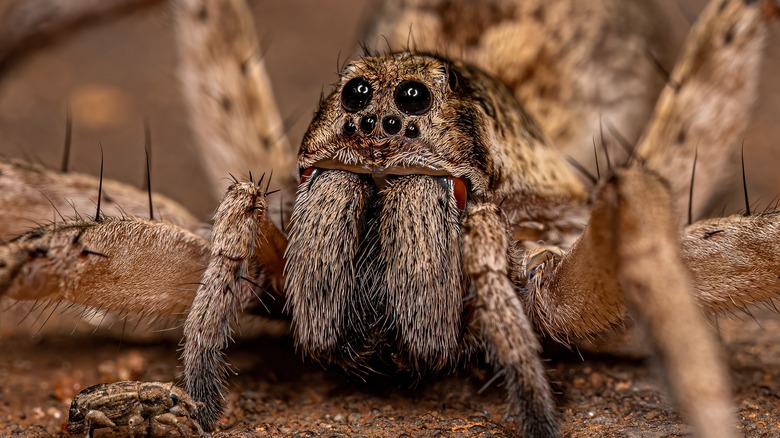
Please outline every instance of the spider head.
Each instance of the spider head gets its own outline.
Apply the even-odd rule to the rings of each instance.
[[[473,69],[439,57],[418,55],[403,52],[384,56],[362,58],[347,64],[333,92],[323,100],[302,142],[298,161],[303,183],[314,169],[337,169],[370,176],[381,186],[389,175],[424,175],[452,177],[464,182],[471,194],[482,197],[495,183],[500,174],[491,159],[489,129],[496,112],[495,103],[485,99],[483,80],[485,76]]]

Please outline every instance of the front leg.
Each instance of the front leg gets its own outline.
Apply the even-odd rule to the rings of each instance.
[[[197,419],[205,430],[212,431],[224,408],[224,395],[229,369],[223,352],[228,346],[236,316],[246,305],[262,298],[259,286],[266,284],[281,284],[281,266],[286,240],[269,220],[265,189],[253,182],[237,183],[230,186],[215,214],[210,259],[185,324],[183,361],[187,392],[197,401],[203,403],[204,407],[198,411]]]
[[[700,436],[715,437],[732,437],[735,431],[731,395],[725,367],[715,340],[698,305],[680,253],[678,230],[668,186],[656,175],[637,168],[617,171],[597,193],[590,222],[582,236],[563,259],[551,258],[532,270],[526,280],[515,276],[516,283],[525,284],[523,299],[534,323],[541,331],[554,337],[585,336],[609,330],[622,321],[628,308],[646,334],[663,367],[672,392]]]
[[[508,275],[509,269],[508,257],[509,243],[506,221],[502,219],[498,208],[492,204],[471,204],[463,228],[463,250],[465,271],[472,281],[476,297],[476,316],[488,345],[488,354],[491,361],[505,370],[510,405],[510,409],[518,409],[524,437],[548,437],[561,436],[552,392],[539,355],[541,348],[524,308]]]

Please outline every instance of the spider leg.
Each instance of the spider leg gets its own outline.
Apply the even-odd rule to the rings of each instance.
[[[46,223],[75,216],[95,217],[97,198],[99,192],[100,180],[95,176],[74,172],[58,172],[44,167],[15,160],[0,158],[0,205],[4,205],[0,212],[0,239],[8,239],[17,236],[42,223]],[[127,184],[104,178],[102,190],[101,216],[113,216],[150,217],[148,198],[148,193]],[[155,216],[194,232],[200,232],[205,226],[178,203],[162,195],[154,193],[152,197]]]
[[[286,184],[295,180],[295,149],[290,147],[283,122],[274,100],[273,90],[262,59],[250,8],[245,0],[177,0],[171,2],[179,60],[179,77],[190,114],[191,124],[197,139],[194,145],[198,151],[216,197],[222,196],[226,188],[225,178],[230,173],[251,171],[265,173],[275,169],[283,187],[294,190],[295,184]],[[290,191],[283,197],[291,202],[295,191]]]
[[[89,220],[54,223],[29,232],[0,246],[0,294],[19,300],[65,301],[107,311],[129,312],[147,316],[180,315],[186,312],[193,298],[195,287],[205,266],[208,253],[208,242],[199,236],[166,222],[153,222],[138,218],[102,218],[97,221]]]
[[[197,401],[203,403],[204,407],[198,411],[198,420],[204,429],[212,431],[224,408],[224,395],[229,369],[223,353],[232,337],[232,326],[238,313],[250,302],[257,298],[253,286],[268,281],[272,284],[282,285],[282,272],[273,268],[283,266],[283,255],[287,241],[269,220],[264,188],[250,182],[233,183],[229,188],[215,214],[210,258],[184,327],[184,351],[182,355],[187,392]],[[275,261],[260,268],[264,261]]]
[[[4,71],[14,66],[20,59],[31,52],[55,41],[60,41],[71,32],[79,28],[112,16],[131,13],[157,3],[157,0],[113,0],[96,2],[86,1],[67,2],[56,6],[48,0],[39,0],[8,1],[0,16],[0,64]]]
[[[680,59],[659,101],[654,116],[637,151],[638,160],[669,182],[673,198],[677,200],[677,211],[684,211],[687,206],[691,163],[696,155],[696,198],[710,198],[727,168],[736,169],[731,163],[738,161],[737,152],[756,98],[761,63],[771,20],[776,22],[780,11],[778,1],[765,0],[749,2],[729,0],[711,2],[692,30]],[[724,218],[701,221],[685,228],[681,238],[682,260],[691,279],[695,296],[701,306],[708,312],[742,310],[749,304],[777,297],[780,286],[777,248],[778,226],[776,212],[749,216],[737,215]],[[696,202],[693,209],[693,216],[699,216],[707,206],[705,202]]]
[[[463,263],[466,274],[471,278],[476,300],[475,313],[488,347],[488,355],[494,364],[506,370],[506,382],[509,393],[510,407],[518,410],[524,437],[551,437],[560,435],[555,403],[540,356],[541,348],[525,310],[508,275],[509,271],[508,253],[509,247],[508,229],[505,221],[495,204],[471,204],[463,228]]]
[[[669,181],[677,212],[687,212],[691,174],[691,166],[696,155],[696,199],[709,200],[723,182],[724,175],[738,168],[730,164],[738,160],[738,153],[757,97],[761,63],[771,21],[777,21],[779,4],[775,1],[716,0],[709,3],[690,32],[683,51],[657,104],[651,120],[637,148],[636,159]],[[708,207],[707,202],[696,201],[693,206],[693,218],[701,217]]]
[[[621,321],[627,308],[645,333],[662,364],[671,389],[682,409],[701,436],[733,436],[735,431],[732,404],[727,374],[715,340],[698,305],[680,253],[677,223],[668,189],[662,179],[650,172],[639,168],[618,170],[597,192],[589,225],[568,254],[561,259],[551,258],[527,272],[528,278],[522,297],[534,323],[543,332],[559,338],[570,335],[581,336],[605,331]]]
[[[681,239],[682,257],[693,284],[695,295],[701,306],[709,312],[744,310],[745,306],[780,296],[780,247],[776,244],[780,238],[780,212],[775,211],[768,213],[751,216],[735,215],[728,217],[702,221],[685,228]]]

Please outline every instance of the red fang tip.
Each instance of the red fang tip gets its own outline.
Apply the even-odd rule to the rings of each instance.
[[[455,198],[457,206],[460,210],[464,210],[466,205],[467,199],[467,186],[466,181],[462,178],[452,177],[448,177],[452,183],[453,194]]]
[[[301,185],[305,183],[312,175],[315,169],[314,167],[310,167],[306,169],[301,173],[300,182]]]

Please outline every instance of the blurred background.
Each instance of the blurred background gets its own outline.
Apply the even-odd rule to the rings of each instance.
[[[70,169],[95,174],[99,171],[100,142],[105,150],[105,176],[140,186],[144,176],[143,119],[149,119],[153,142],[152,187],[184,204],[198,217],[207,220],[217,204],[201,174],[175,73],[176,54],[173,44],[172,19],[165,5],[158,5],[88,26],[22,59],[0,75],[0,154],[32,160],[57,168],[62,156],[67,102],[71,106],[73,117],[73,147]],[[278,105],[287,124],[291,143],[297,147],[322,90],[328,91],[336,79],[337,63],[355,53],[361,33],[361,22],[371,6],[371,2],[356,0],[251,0],[251,5],[264,58],[272,80]],[[770,45],[769,62],[765,64],[761,98],[745,141],[746,161],[751,201],[765,207],[780,191],[780,174],[776,171],[779,148],[775,144],[780,135],[780,83],[774,79],[780,76],[780,38],[776,32]],[[663,11],[660,25],[678,47],[701,8],[707,3],[703,0],[655,0]],[[741,185],[735,177],[723,182],[731,190],[721,203],[727,213],[742,210]],[[11,2],[3,2],[0,11]]]

